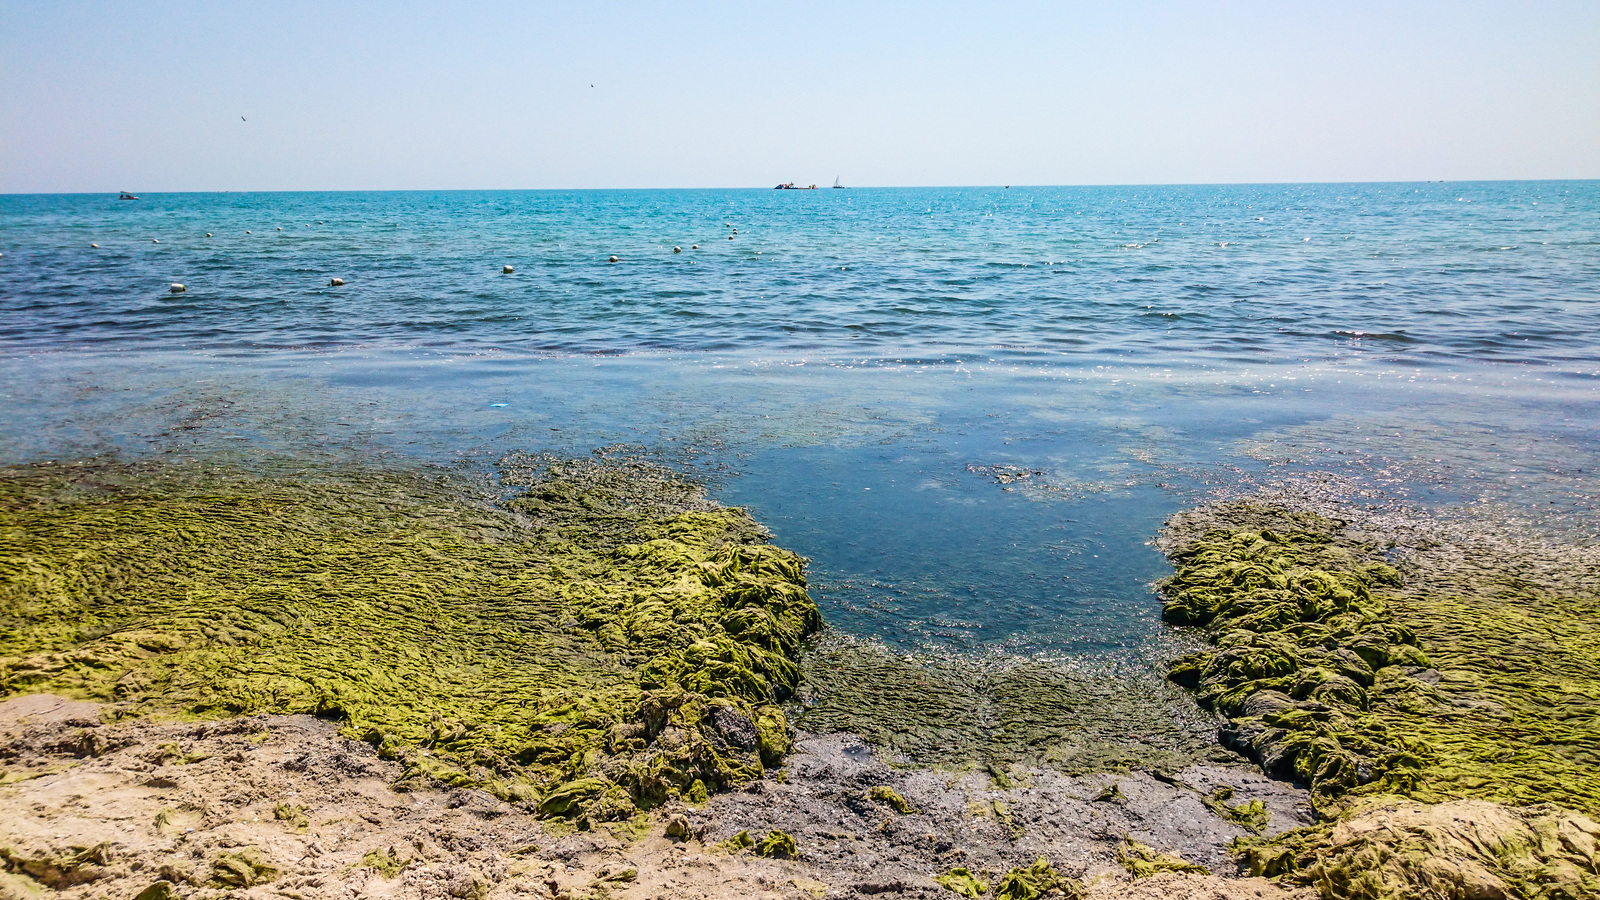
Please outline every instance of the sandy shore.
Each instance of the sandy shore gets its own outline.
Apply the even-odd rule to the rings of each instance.
[[[1262,880],[1164,873],[1134,882],[1114,857],[1125,836],[1231,873],[1225,845],[1244,831],[1207,810],[1200,794],[1223,784],[1271,809],[1273,830],[1306,822],[1305,794],[1244,767],[1195,766],[1166,781],[1142,773],[1072,778],[1041,770],[1015,770],[1016,783],[1002,791],[987,773],[892,768],[850,736],[803,737],[785,770],[697,806],[675,805],[656,812],[643,832],[603,828],[582,832],[534,817],[527,808],[471,789],[394,790],[401,765],[381,759],[368,744],[341,738],[335,724],[307,716],[250,717],[205,723],[134,721],[103,725],[100,705],[32,694],[0,702],[0,754],[5,772],[0,794],[0,851],[9,863],[0,894],[17,897],[128,898],[164,883],[179,897],[426,898],[462,897],[683,898],[955,897],[930,877],[959,865],[993,874],[1046,856],[1060,871],[1085,878],[1092,898],[1276,898],[1304,896]],[[723,848],[724,840],[742,830],[760,836],[775,828],[795,837],[795,859],[771,859]],[[891,786],[916,811],[903,814],[864,795],[870,786]],[[663,834],[676,818],[693,834],[684,841]]]

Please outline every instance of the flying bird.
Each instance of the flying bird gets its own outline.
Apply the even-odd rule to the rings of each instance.
[[[248,120],[244,118],[246,117],[241,116],[241,121],[246,121]]]

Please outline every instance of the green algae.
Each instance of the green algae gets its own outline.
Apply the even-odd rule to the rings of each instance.
[[[891,787],[879,785],[870,787],[865,795],[868,800],[880,802],[887,804],[897,812],[904,815],[914,814],[918,811],[913,808],[906,799]]]
[[[1164,872],[1187,872],[1201,874],[1210,874],[1206,868],[1171,854],[1162,853],[1142,843],[1125,838],[1116,851],[1116,860],[1135,878],[1142,878]]]
[[[280,870],[268,862],[256,848],[247,848],[239,852],[219,854],[212,862],[211,883],[217,887],[244,888],[259,884],[269,883],[279,876]]]
[[[1362,900],[1432,900],[1436,898],[1513,898],[1517,900],[1577,900],[1600,895],[1600,822],[1550,805],[1515,808],[1484,801],[1459,800],[1433,805],[1406,802],[1343,819],[1329,827],[1292,832],[1275,840],[1243,841],[1239,849],[1253,875],[1294,875],[1297,881],[1316,886],[1324,896]]]
[[[950,891],[970,900],[976,900],[988,892],[989,885],[965,867],[955,867],[947,873],[934,876],[933,881]]]
[[[502,508],[465,496],[457,483],[410,473],[302,470],[265,476],[234,471],[105,464],[30,467],[0,471],[0,695],[47,691],[114,704],[118,715],[169,714],[203,718],[258,713],[308,713],[340,721],[345,735],[367,741],[405,766],[398,788],[435,781],[482,788],[580,824],[623,819],[673,798],[692,799],[753,779],[791,749],[782,704],[797,684],[799,644],[820,624],[797,556],[764,543],[762,529],[741,510],[713,507],[691,484],[668,473],[598,459],[521,475],[525,492]]]
[[[797,854],[797,845],[795,839],[785,832],[778,830],[772,830],[763,839],[756,843],[754,849],[757,855],[765,858],[794,859]]]
[[[412,860],[408,858],[402,858],[395,848],[391,846],[385,850],[370,850],[361,858],[360,865],[372,869],[386,879],[392,879],[398,876]]]
[[[275,804],[274,819],[283,822],[298,833],[303,833],[309,828],[310,822],[306,808],[296,805],[280,803]]]
[[[137,894],[132,900],[177,900],[178,895],[172,883],[168,881],[162,880],[151,884]]]
[[[1041,856],[1030,866],[1013,868],[1000,879],[994,888],[994,896],[999,900],[1033,900],[1047,896],[1058,896],[1068,900],[1080,900],[1084,893],[1084,886],[1079,880],[1063,875],[1054,869],[1047,858]]]
[[[1198,511],[1168,526],[1176,574],[1162,585],[1168,621],[1204,628],[1214,649],[1177,661],[1169,675],[1229,719],[1222,738],[1272,773],[1310,786],[1322,823],[1268,838],[1239,839],[1234,847],[1251,872],[1315,886],[1324,897],[1363,900],[1420,900],[1440,897],[1571,898],[1599,896],[1600,728],[1600,607],[1594,563],[1546,548],[1495,543],[1463,546],[1412,534],[1403,549],[1325,517],[1241,501]]]
[[[27,855],[9,847],[0,847],[0,860],[6,872],[21,876],[58,891],[98,880],[106,874],[105,867],[112,863],[112,847],[108,842],[88,847],[72,847],[63,852],[47,855]]]
[[[1270,821],[1270,814],[1261,800],[1255,800],[1234,804],[1227,803],[1233,796],[1233,789],[1225,786],[1216,789],[1212,794],[1202,796],[1202,801],[1207,808],[1223,819],[1234,823],[1256,835],[1265,831]]]
[[[1216,744],[1214,720],[1195,709],[1192,699],[1157,675],[1079,672],[1043,661],[927,657],[911,655],[830,634],[806,655],[796,723],[814,734],[845,730],[920,764],[987,769],[998,785],[1009,783],[1004,768],[1015,763],[1045,766],[1068,773],[1124,771],[1138,765],[1175,770],[1199,761],[1232,758]]]
[[[1409,585],[1371,543],[1345,536],[1339,521],[1242,505],[1215,513],[1225,521],[1243,519],[1257,527],[1213,528],[1170,553],[1177,571],[1162,587],[1168,621],[1204,627],[1215,649],[1178,660],[1169,677],[1198,691],[1199,700],[1229,718],[1223,741],[1259,762],[1268,773],[1308,785],[1325,813],[1395,796],[1430,802],[1469,797],[1519,804],[1549,801],[1594,814],[1600,811],[1600,676],[1592,662],[1600,655],[1600,598],[1579,593],[1554,593],[1521,580],[1495,576],[1489,564],[1474,577],[1458,578],[1444,594],[1421,573]],[[1281,528],[1259,527],[1263,519]]]

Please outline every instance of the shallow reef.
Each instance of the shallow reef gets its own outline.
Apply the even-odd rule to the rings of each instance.
[[[310,713],[338,720],[347,736],[369,742],[406,767],[397,787],[434,781],[485,788],[542,814],[588,823],[624,819],[671,799],[694,799],[754,779],[788,753],[791,730],[781,706],[797,686],[800,643],[821,624],[798,556],[767,543],[765,532],[743,510],[717,507],[692,483],[649,463],[603,455],[581,460],[518,459],[505,467],[503,498],[472,491],[449,475],[282,466],[256,470],[93,461],[0,469],[0,695],[45,691],[111,703],[115,714],[209,718],[254,713]]]
[[[1202,508],[1171,521],[1162,543],[1177,571],[1161,585],[1167,622],[1201,629],[1212,647],[1174,662],[1168,678],[1196,691],[1200,702],[1224,716],[1223,742],[1258,762],[1267,773],[1309,787],[1323,824],[1270,839],[1243,839],[1238,848],[1251,870],[1316,885],[1328,898],[1600,897],[1600,824],[1600,705],[1600,599],[1591,565],[1539,563],[1542,550],[1438,539],[1416,531],[1401,533],[1243,499]]]

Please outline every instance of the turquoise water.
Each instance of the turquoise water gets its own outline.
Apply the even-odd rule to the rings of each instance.
[[[441,464],[486,471],[502,453],[638,444],[709,479],[719,498],[751,507],[781,543],[812,557],[812,585],[829,621],[843,631],[913,650],[1140,659],[1163,641],[1151,583],[1166,567],[1149,543],[1165,516],[1214,493],[1319,471],[1356,496],[1525,521],[1577,540],[1596,537],[1600,487],[1600,182],[886,190],[286,194],[0,197],[0,461],[91,455],[275,454],[341,461]]]

